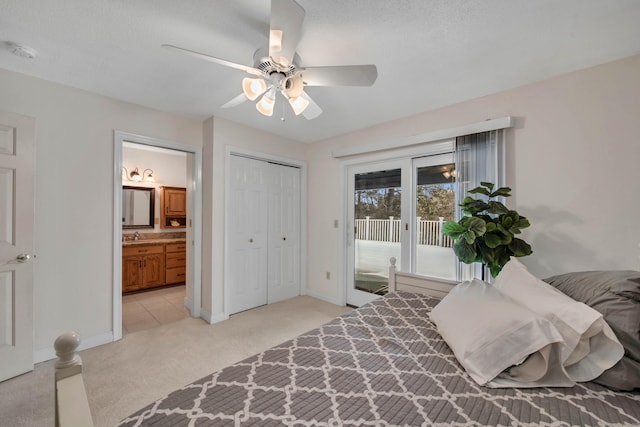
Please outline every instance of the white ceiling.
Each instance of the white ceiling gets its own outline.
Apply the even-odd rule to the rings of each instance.
[[[309,87],[306,91],[325,112],[311,122],[294,114],[279,96],[273,117],[263,117],[249,101],[230,110],[218,107],[240,93],[244,72],[170,52],[160,47],[164,42],[251,66],[254,51],[267,44],[270,12],[269,0],[0,0],[0,67],[142,105],[200,119],[214,115],[303,142],[311,142],[580,69],[640,53],[640,0],[297,0],[306,11],[302,38],[297,50],[303,66],[328,65],[377,64],[379,76],[373,87]],[[10,53],[10,43],[24,44],[39,52],[34,60],[23,59]],[[281,121],[283,104],[286,121]]]

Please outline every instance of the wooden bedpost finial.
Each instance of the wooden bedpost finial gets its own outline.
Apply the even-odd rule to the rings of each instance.
[[[81,357],[76,353],[81,341],[80,335],[75,330],[61,335],[54,341],[54,348],[58,357],[58,360],[55,365],[56,369],[61,369],[82,364]]]
[[[393,266],[397,265],[396,264],[396,259],[395,257],[391,257],[390,260],[390,264]]]

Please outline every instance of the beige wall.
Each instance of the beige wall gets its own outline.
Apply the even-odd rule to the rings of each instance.
[[[84,337],[97,342],[109,336],[112,330],[113,182],[113,145],[114,129],[198,146],[202,146],[202,122],[153,110],[49,82],[0,69],[0,109],[34,117],[36,124],[35,251],[37,257],[34,261],[35,327],[34,346],[35,352],[51,349],[54,340],[62,331],[77,330]]]
[[[597,269],[640,269],[640,229],[635,222],[640,210],[640,119],[640,55],[497,94],[473,100],[316,143],[306,147],[309,166],[309,197],[308,286],[310,293],[338,302],[341,291],[337,274],[332,274],[333,280],[326,280],[325,271],[339,273],[338,244],[340,231],[333,228],[333,220],[341,217],[341,162],[329,156],[333,149],[401,139],[411,135],[455,127],[503,116],[516,117],[516,126],[507,132],[507,183],[515,191],[507,203],[531,219],[532,226],[522,236],[533,245],[534,254],[522,260],[539,277],[570,271]]]

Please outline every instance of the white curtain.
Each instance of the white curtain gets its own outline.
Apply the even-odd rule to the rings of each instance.
[[[460,137],[456,138],[455,157],[456,164],[457,200],[461,202],[468,195],[468,191],[480,185],[481,182],[492,182],[498,188],[504,185],[504,167],[503,130],[495,130]],[[483,272],[481,265],[476,263],[470,265],[459,263],[458,268],[458,279],[463,280],[468,280],[475,277],[485,279],[489,277],[488,271]],[[461,218],[463,214],[459,206],[455,217]]]

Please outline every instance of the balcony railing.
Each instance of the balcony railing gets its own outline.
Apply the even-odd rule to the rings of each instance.
[[[355,219],[356,240],[364,240],[388,242],[399,242],[401,233],[401,220],[390,216],[389,219],[372,219],[368,216],[363,219]],[[420,217],[416,217],[416,236],[418,245],[425,245],[445,247],[453,247],[453,239],[442,234],[442,228],[444,224],[444,218],[440,216],[439,220],[422,220]]]

